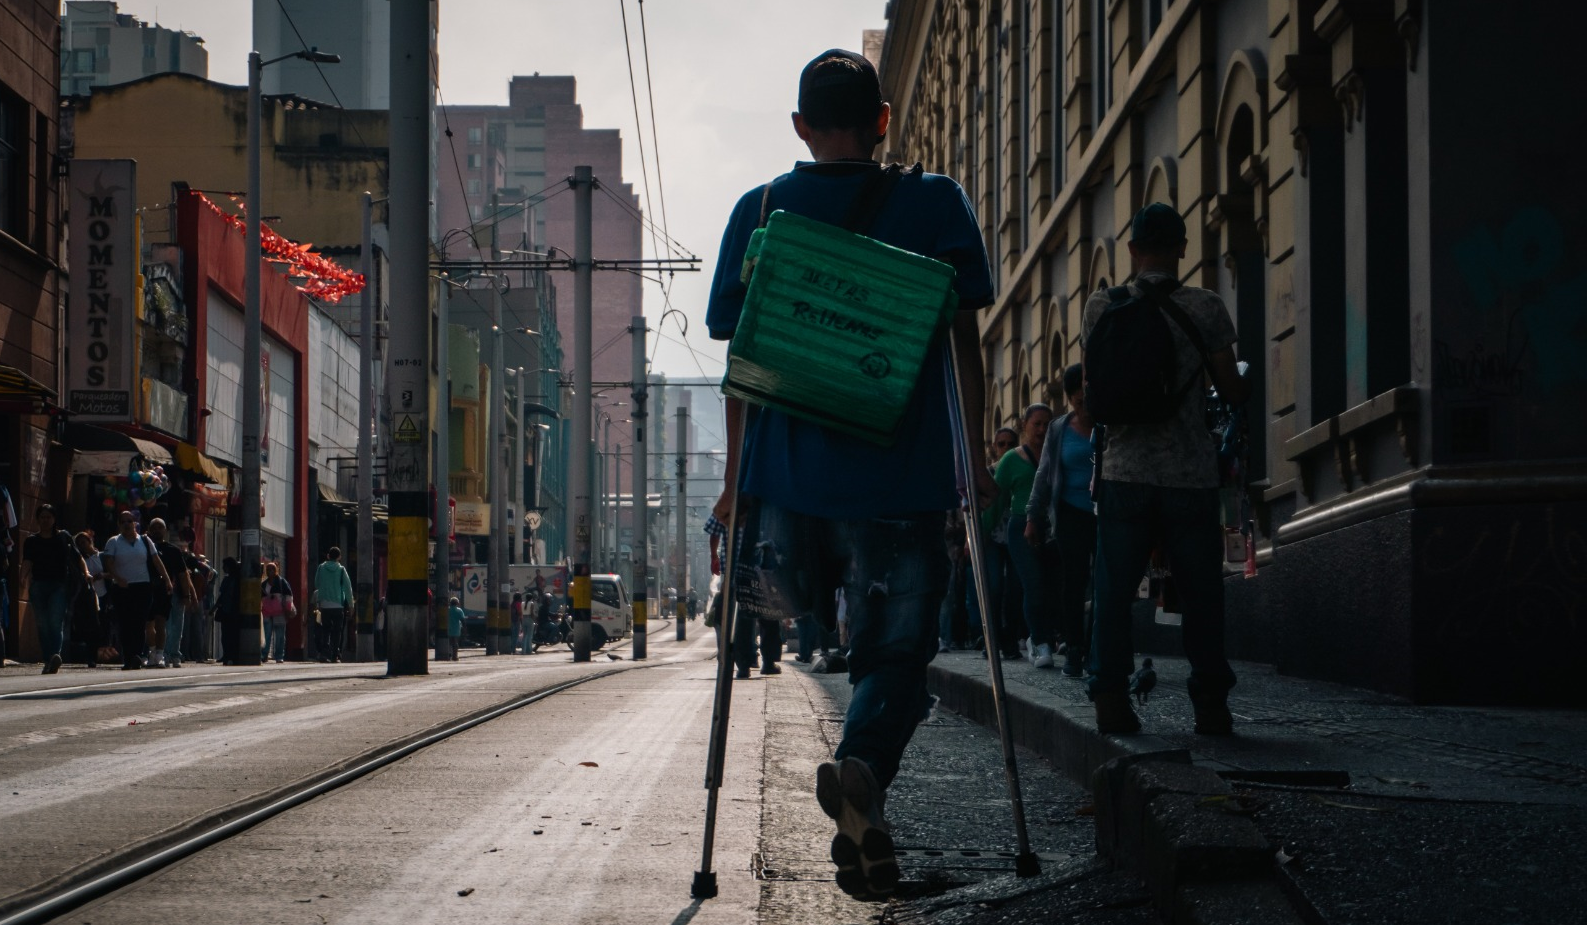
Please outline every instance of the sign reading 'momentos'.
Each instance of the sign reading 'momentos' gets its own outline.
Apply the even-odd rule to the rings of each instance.
[[[67,408],[77,421],[132,421],[136,388],[136,311],[140,265],[136,228],[134,160],[87,160],[72,161],[69,230],[70,287],[69,291]]]

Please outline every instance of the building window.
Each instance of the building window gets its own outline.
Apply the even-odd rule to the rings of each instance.
[[[473,221],[480,221],[483,217],[483,206],[476,204],[469,207],[469,213]]]
[[[27,108],[22,100],[0,84],[0,231],[20,240],[26,240],[26,195],[28,167],[27,159],[26,116]]]
[[[467,180],[467,193],[470,195],[479,195],[482,190],[482,184],[480,179],[476,178]]]
[[[1144,21],[1144,27],[1143,31],[1145,40],[1149,41],[1161,23],[1166,0],[1145,0],[1142,9]]]
[[[467,129],[467,140],[469,144],[477,145],[481,143],[483,138],[483,132],[481,127],[471,127]]]
[[[471,153],[467,155],[467,169],[474,170],[480,169],[482,162],[482,156],[476,153]]]
[[[1052,33],[1053,64],[1052,124],[1053,128],[1052,151],[1052,186],[1055,199],[1064,186],[1066,162],[1066,122],[1067,114],[1066,79],[1066,48],[1064,40],[1064,22],[1061,0],[1048,0],[1048,19]]]
[[[1111,70],[1109,58],[1109,41],[1110,29],[1107,10],[1111,0],[1094,0],[1092,25],[1093,59],[1092,89],[1093,93],[1093,116],[1091,121],[1093,130],[1102,124],[1111,102]]]
[[[83,73],[93,72],[95,67],[95,55],[93,49],[77,49],[72,52],[72,68],[74,72]]]

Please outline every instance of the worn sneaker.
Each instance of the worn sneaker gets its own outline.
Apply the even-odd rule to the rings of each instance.
[[[1032,654],[1032,662],[1035,668],[1053,668],[1054,662],[1052,648],[1049,644],[1044,643],[1036,645]]]
[[[951,645],[946,642],[939,642],[938,654],[951,652]]]
[[[763,666],[760,670],[761,675],[774,675],[783,673],[779,663],[773,662]]]
[[[831,846],[831,858],[837,866],[836,883],[848,894],[858,899],[880,900],[891,894],[898,886],[899,872],[882,805],[885,795],[868,766],[859,759],[851,757],[821,764],[817,771],[816,796],[821,809],[838,824]]]
[[[1083,664],[1077,660],[1066,660],[1061,669],[1063,676],[1072,679],[1082,679],[1084,674]]]
[[[63,662],[62,658],[58,653],[51,656],[43,667],[42,674],[54,674],[58,672]]]
[[[735,676],[736,679],[740,680],[749,679],[751,676],[749,666],[742,666],[737,669]]]

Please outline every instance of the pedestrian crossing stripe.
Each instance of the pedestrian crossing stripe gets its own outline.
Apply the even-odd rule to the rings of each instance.
[[[416,443],[421,442],[421,430],[418,416],[413,414],[398,414],[394,435],[395,441],[401,443]]]

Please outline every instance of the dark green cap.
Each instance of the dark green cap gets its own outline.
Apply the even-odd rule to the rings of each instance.
[[[1179,244],[1187,239],[1186,225],[1179,213],[1170,205],[1160,202],[1156,202],[1143,207],[1133,218],[1131,228],[1131,240],[1138,244],[1149,246],[1162,246]]]

